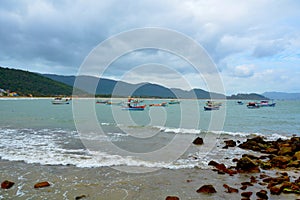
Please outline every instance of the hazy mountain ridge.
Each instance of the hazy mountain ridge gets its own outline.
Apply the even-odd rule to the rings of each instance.
[[[300,93],[294,93],[278,92],[266,92],[261,95],[263,95],[269,98],[269,99],[284,100],[300,100]]]

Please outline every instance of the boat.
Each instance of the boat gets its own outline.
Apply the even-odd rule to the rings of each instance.
[[[211,107],[218,107],[222,106],[222,103],[220,102],[216,102],[208,100],[206,103],[206,106]]]
[[[239,105],[243,105],[244,103],[241,101],[237,101],[238,106]]]
[[[106,100],[97,100],[96,103],[99,104],[106,104],[110,101]]]
[[[143,111],[145,109],[146,105],[143,105],[139,106],[124,106],[123,105],[122,110],[128,110]]]
[[[159,107],[163,107],[167,106],[167,102],[163,102],[159,104],[149,104],[150,107],[154,107],[152,106],[156,107],[154,106]]]
[[[145,109],[146,105],[147,104],[143,105],[138,105],[137,101],[135,101],[135,99],[129,97],[128,100],[124,106],[122,106],[122,110],[142,111]]]
[[[219,110],[220,106],[204,106],[204,110],[207,111],[215,110]]]
[[[69,104],[71,100],[71,98],[67,98],[57,97],[55,99],[51,101],[52,103],[52,104],[56,105]]]
[[[263,100],[259,103],[260,107],[275,107],[276,103],[273,102],[271,103],[270,104],[268,100]]]
[[[107,100],[106,105],[122,105],[122,102],[116,102],[108,101]]]
[[[171,100],[167,103],[170,104],[180,104],[180,101],[176,100]]]
[[[247,104],[247,108],[252,109],[258,108],[261,106],[257,103],[255,102],[250,102]]]

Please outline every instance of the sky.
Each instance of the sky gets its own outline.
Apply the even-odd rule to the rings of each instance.
[[[93,50],[107,40],[128,31],[151,27],[175,31],[191,39],[202,48],[213,62],[221,79],[226,94],[249,93],[261,93],[269,91],[292,92],[300,92],[300,2],[296,0],[253,0],[249,1],[227,0],[222,1],[212,0],[148,0],[134,1],[126,0],[122,1],[106,0],[99,1],[95,0],[22,0],[0,0],[0,66],[25,70],[34,72],[64,75],[76,75]],[[87,74],[91,75],[134,83],[145,82],[157,83],[172,88],[180,88],[185,89],[196,88],[209,89],[205,76],[209,72],[196,70],[185,58],[171,52],[160,49],[140,49],[125,53],[117,59],[113,60],[109,66],[101,66],[101,62]],[[170,42],[177,43],[172,38],[166,38],[161,44]],[[105,57],[107,53],[100,55],[100,59]],[[128,40],[128,45],[136,41]],[[191,56],[196,56],[195,52],[191,52]],[[105,68],[105,73],[98,72]],[[203,57],[199,56],[200,62]]]

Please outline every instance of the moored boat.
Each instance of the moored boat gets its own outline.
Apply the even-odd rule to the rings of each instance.
[[[143,105],[138,105],[137,101],[135,101],[135,99],[129,97],[128,100],[128,101],[125,106],[122,106],[122,110],[130,110],[135,111],[133,110],[139,111],[143,111],[145,109],[146,105],[147,104]]]
[[[263,100],[259,103],[260,107],[275,107],[276,103],[273,102],[271,103],[270,104],[268,100]]]
[[[167,103],[170,104],[180,104],[180,101],[176,100],[171,100]]]
[[[106,104],[110,101],[106,100],[97,100],[96,103],[99,104]]]
[[[72,99],[71,98],[67,98],[57,97],[55,99],[51,101],[53,103],[51,104],[58,105],[69,104]]]
[[[247,104],[247,108],[252,109],[258,108],[261,106],[257,103],[255,102],[250,102]]]
[[[243,105],[244,103],[241,101],[237,101],[238,106],[239,105]]]
[[[163,102],[159,104],[149,104],[150,107],[154,106],[155,108],[155,106],[158,107],[163,107],[167,106],[167,103],[165,102]]]
[[[220,106],[204,106],[204,110],[207,111],[215,110],[219,110]]]

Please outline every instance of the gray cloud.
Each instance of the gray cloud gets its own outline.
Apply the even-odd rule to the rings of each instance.
[[[299,34],[300,5],[298,1],[233,1],[229,0],[222,2],[214,0],[210,1],[177,0],[155,1],[96,1],[92,0],[84,1],[33,1],[1,0],[0,5],[0,65],[13,67],[26,66],[26,69],[42,72],[62,74],[74,74],[89,52],[101,42],[115,34],[134,28],[147,27],[165,27],[179,31],[194,39],[205,48],[216,63],[221,71],[225,68],[232,69],[226,66],[238,66],[253,62],[259,66],[257,59],[276,56],[287,51],[297,51],[299,46],[292,43]],[[115,71],[111,71],[109,75],[126,70],[126,66],[131,65],[135,66],[146,62],[155,61],[165,65],[174,65],[181,73],[191,73],[190,69],[183,61],[168,54],[158,54],[154,52],[143,52],[119,60],[124,64],[115,63]],[[252,74],[232,71],[234,75],[247,77]],[[238,63],[232,59],[245,54],[250,55],[241,57]]]

